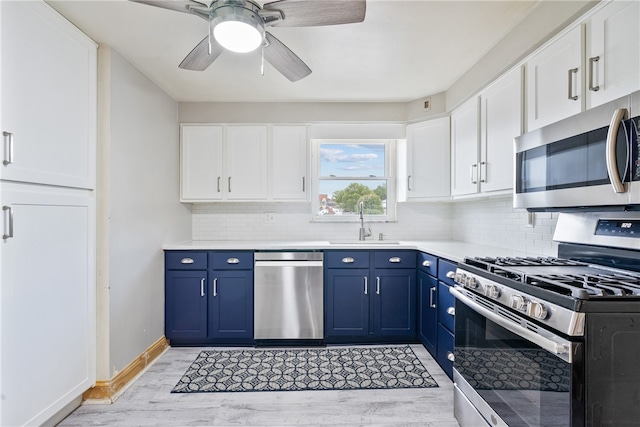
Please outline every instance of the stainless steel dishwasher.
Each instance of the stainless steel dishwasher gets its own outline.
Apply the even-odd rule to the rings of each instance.
[[[288,339],[305,340],[322,340],[324,335],[323,322],[323,252],[255,252],[254,286],[254,340],[284,340]]]

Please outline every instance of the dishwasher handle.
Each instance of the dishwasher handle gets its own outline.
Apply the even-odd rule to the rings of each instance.
[[[255,262],[255,267],[309,267],[323,267],[323,261],[318,261],[314,260],[310,261],[295,261],[285,260],[273,261],[261,260]]]

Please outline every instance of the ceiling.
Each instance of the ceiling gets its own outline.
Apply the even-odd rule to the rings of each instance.
[[[298,55],[313,71],[311,75],[295,83],[290,82],[267,63],[262,76],[260,50],[245,55],[225,52],[206,70],[201,72],[178,69],[178,64],[207,33],[207,21],[192,15],[123,0],[83,0],[65,1],[49,0],[50,4],[98,43],[109,45],[126,58],[178,102],[406,102],[445,91],[468,70],[534,8],[538,0],[494,1],[368,0],[365,20],[361,23],[334,26],[298,28],[273,27],[268,30]]]

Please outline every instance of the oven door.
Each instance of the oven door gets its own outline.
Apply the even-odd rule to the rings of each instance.
[[[489,426],[584,426],[583,371],[584,367],[583,344],[577,341],[569,341],[542,328],[485,298],[456,285],[449,290],[456,297],[455,320],[454,380],[457,392],[465,396],[456,396],[456,417],[462,427],[471,426],[476,427],[477,423],[466,423],[470,412],[478,412]],[[469,402],[474,408],[464,407],[464,402]]]

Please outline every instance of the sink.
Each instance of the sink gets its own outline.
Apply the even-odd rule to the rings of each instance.
[[[334,241],[329,241],[329,245],[398,245],[399,243],[398,241],[390,240],[366,240],[362,241],[358,240],[338,240]]]

